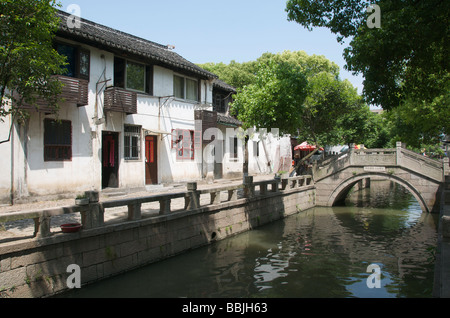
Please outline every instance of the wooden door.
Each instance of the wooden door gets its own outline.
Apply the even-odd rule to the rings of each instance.
[[[107,187],[116,188],[119,186],[119,157],[118,153],[119,143],[118,133],[107,132],[103,132],[102,135],[102,188],[109,188]]]
[[[146,136],[145,143],[145,163],[146,183],[147,185],[158,184],[158,177],[157,154],[157,136]]]

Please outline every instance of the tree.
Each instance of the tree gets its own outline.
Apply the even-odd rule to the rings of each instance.
[[[269,60],[265,63],[259,63],[254,83],[243,87],[236,96],[232,104],[232,113],[236,115],[241,122],[242,120],[244,130],[255,127],[258,129],[279,129],[280,134],[287,134],[296,132],[300,118],[299,117],[301,108],[306,95],[306,90],[307,82],[306,78],[300,70],[299,67],[286,62],[277,62],[273,60]],[[244,142],[244,158],[243,169],[244,175],[248,173],[248,145],[247,141],[250,136],[247,135],[243,138]]]
[[[61,91],[61,83],[51,76],[62,73],[62,68],[65,64],[65,58],[59,55],[53,48],[52,40],[60,22],[56,15],[55,1],[45,0],[1,0],[0,5],[0,94],[1,101],[0,110],[0,119],[10,114],[16,117],[25,116],[20,107],[25,103],[34,105],[38,98],[47,102],[49,107],[57,109],[58,97]],[[12,106],[8,106],[8,100],[12,100]]]
[[[337,135],[339,136],[340,140],[339,144],[363,144],[368,148],[384,148],[390,146],[390,124],[384,115],[372,112],[368,106],[364,104],[363,106],[347,113],[338,119],[338,131]]]
[[[339,119],[348,114],[359,110],[363,105],[362,99],[357,93],[356,88],[354,88],[348,80],[341,81],[332,74],[325,72],[321,72],[309,78],[307,94],[304,104],[300,113],[301,121],[298,126],[298,135],[301,140],[312,141],[317,147],[327,145],[338,144],[340,140],[339,131]],[[358,123],[349,122],[349,127],[353,126]]]
[[[347,0],[288,0],[286,9],[289,21],[295,21],[310,30],[315,27],[326,27],[336,34],[339,42],[350,41],[349,47],[344,49],[344,57],[347,63],[346,68],[355,73],[361,73],[364,77],[364,95],[367,103],[381,106],[386,110],[391,110],[406,103],[414,116],[416,126],[426,122],[430,117],[421,115],[433,113],[431,125],[438,126],[438,134],[450,132],[447,122],[435,120],[444,116],[448,117],[450,84],[449,66],[450,60],[448,43],[450,30],[448,26],[450,7],[450,1],[435,0],[425,1],[408,0],[404,1],[390,0],[369,1]],[[381,28],[369,28],[367,21],[369,14],[366,10],[371,2],[377,4],[381,11]]]
[[[315,55],[309,55],[304,51],[291,51],[287,50],[276,54],[267,52],[257,59],[257,63],[265,63],[269,60],[273,60],[279,62],[286,62],[298,66],[302,73],[308,78],[322,72],[326,72],[332,74],[338,80],[340,73],[339,66],[335,63],[329,60],[323,56]]]
[[[200,67],[211,72],[215,74],[222,80],[228,84],[234,87],[239,91],[245,86],[254,83],[257,70],[257,62],[253,61],[241,63],[235,61],[231,61],[230,64],[218,63],[209,63],[199,64]]]
[[[232,104],[232,112],[237,115],[239,120],[243,122],[243,128],[246,129],[254,127],[259,128],[276,128],[280,129],[280,133],[296,133],[300,119],[300,111],[306,96],[307,79],[298,67],[286,62],[277,62],[271,59],[266,63],[260,63],[257,72],[254,83],[244,87],[242,91],[235,96],[235,100]]]

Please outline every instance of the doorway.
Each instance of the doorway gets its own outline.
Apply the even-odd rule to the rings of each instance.
[[[119,186],[119,133],[109,132],[102,132],[102,188],[118,188]]]
[[[157,136],[146,136],[145,141],[145,175],[146,185],[153,185],[158,184],[158,166],[157,159],[158,155],[157,148],[158,150],[157,140]]]

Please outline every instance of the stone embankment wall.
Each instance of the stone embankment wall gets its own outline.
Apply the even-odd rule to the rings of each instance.
[[[315,188],[311,177],[298,177],[290,179],[254,183],[251,178],[246,180],[243,185],[237,187],[198,191],[195,184],[188,185],[188,192],[113,202],[109,202],[108,206],[128,206],[128,221],[109,225],[103,222],[104,205],[95,201],[85,208],[64,208],[60,210],[43,211],[14,216],[14,218],[34,218],[36,226],[36,238],[0,244],[0,297],[29,298],[46,297],[68,290],[68,281],[73,273],[67,268],[73,264],[80,267],[81,285],[95,282],[214,242],[305,210],[315,206]],[[83,228],[80,232],[71,234],[49,233],[49,223],[52,216],[63,213],[71,213],[75,211],[82,214]],[[140,204],[147,201],[160,202],[160,211],[158,215],[145,218]],[[185,207],[177,211],[171,211],[171,200],[176,197],[185,197]],[[200,195],[210,196],[210,203],[202,206],[199,199]],[[228,193],[228,200],[220,200],[222,191],[222,197]],[[4,222],[7,216],[0,216],[0,222]]]

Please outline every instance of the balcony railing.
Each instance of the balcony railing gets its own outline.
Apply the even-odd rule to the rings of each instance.
[[[64,102],[76,103],[77,106],[83,106],[88,105],[89,101],[88,100],[89,91],[88,84],[89,83],[87,80],[76,78],[59,75],[55,76],[63,85],[60,96],[59,97],[63,99]],[[52,108],[48,107],[47,101],[46,103],[42,98],[38,98],[35,103],[35,105],[32,105],[25,103],[19,108],[24,109],[37,110],[35,111],[50,113],[56,111]]]
[[[88,105],[89,101],[88,100],[89,91],[88,86],[88,81],[83,79],[76,78],[63,76],[56,76],[64,85],[61,96],[68,102],[75,102],[79,106],[83,106]]]
[[[121,88],[115,87],[110,87],[105,90],[104,95],[104,111],[113,111],[120,112],[128,114],[137,114],[137,93],[126,90]]]

